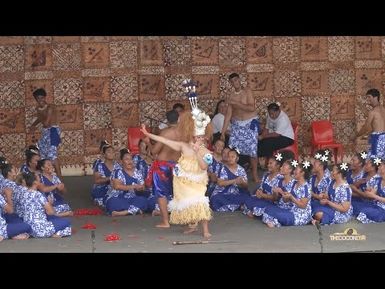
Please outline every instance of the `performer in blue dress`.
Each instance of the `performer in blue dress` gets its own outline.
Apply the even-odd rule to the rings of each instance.
[[[37,172],[37,163],[40,159],[40,155],[39,150],[36,145],[30,145],[26,151],[25,150],[26,161],[22,166],[20,170],[21,170],[22,174],[24,172],[34,173]]]
[[[38,162],[37,169],[41,171],[40,178],[40,182],[38,185],[38,190],[46,195],[48,199],[53,206],[57,214],[62,217],[70,216],[74,215],[69,205],[64,199],[62,195],[67,191],[64,185],[54,172],[54,168],[50,160],[46,159],[43,159]]]
[[[93,188],[91,194],[92,199],[94,200],[95,204],[99,206],[104,207],[103,200],[107,192],[111,187],[110,182],[110,178],[113,171],[122,168],[115,160],[115,153],[114,149],[110,144],[103,140],[101,149],[103,156],[103,160],[99,159],[96,164],[94,172],[94,183]]]
[[[293,226],[305,225],[311,221],[311,207],[310,202],[311,194],[308,182],[306,181],[309,177],[312,169],[312,166],[309,161],[305,161],[300,164],[296,160],[290,161],[289,160],[284,163],[282,172],[283,170],[286,174],[295,168],[294,171],[294,183],[290,187],[290,182],[288,183],[289,187],[285,187],[290,190],[284,190],[281,188],[277,190],[280,195],[283,202],[278,204],[278,206],[268,206],[263,213],[262,221],[267,224],[268,227]]]
[[[21,195],[23,207],[23,218],[25,222],[31,226],[32,230],[31,235],[36,238],[49,237],[56,237],[58,238],[71,235],[71,224],[68,218],[59,217],[55,210],[45,195],[37,190],[40,182],[40,178],[37,174],[23,173],[23,177],[28,190]]]
[[[144,180],[140,171],[136,169],[130,153],[128,149],[122,149],[120,152],[120,158],[122,162],[122,169],[116,170],[111,178],[112,180],[112,185],[110,189],[107,193],[104,201],[107,212],[112,216],[122,216],[130,214],[141,214],[147,210],[148,203],[146,198],[142,196],[137,196],[137,191],[144,191],[145,188],[144,184]]]
[[[309,181],[311,190],[311,194],[312,198],[311,203],[312,211],[320,205],[320,200],[326,196],[328,187],[331,181],[330,174],[327,174],[326,171],[328,168],[329,154],[325,154],[325,150],[318,150],[314,156],[312,162],[313,167],[312,171],[313,175],[311,177]]]
[[[244,204],[246,198],[249,197],[247,175],[246,171],[237,163],[239,159],[239,152],[235,149],[231,149],[229,153],[227,164],[222,167],[218,178],[216,187],[214,189],[210,198],[210,202],[211,206],[214,211],[221,211],[223,212],[230,211],[232,212],[240,208],[240,206]]]
[[[375,157],[374,162],[377,164],[379,164],[378,171],[380,177],[377,179],[377,183],[374,187],[370,187],[366,189],[365,194],[367,198],[372,200],[375,202],[366,202],[362,207],[359,214],[358,213],[357,219],[363,223],[385,222],[385,161]]]
[[[345,223],[349,221],[352,215],[353,210],[351,204],[351,199],[352,191],[349,185],[346,180],[346,176],[348,172],[348,165],[345,163],[341,163],[333,166],[333,169],[331,174],[332,178],[332,182],[329,184],[328,191],[328,195],[320,200],[320,205],[313,212],[312,210],[313,218],[312,222],[315,226],[317,223],[326,224],[334,224]]]

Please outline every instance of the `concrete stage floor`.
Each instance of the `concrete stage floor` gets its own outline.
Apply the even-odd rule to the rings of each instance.
[[[154,227],[159,221],[159,217],[153,217],[147,214],[142,216],[130,216],[114,218],[107,216],[81,216],[72,218],[72,226],[75,232],[71,237],[59,239],[50,238],[44,239],[12,240],[5,240],[0,243],[0,252],[82,252],[86,253],[101,252],[241,252],[275,253],[280,252],[310,252],[314,253],[323,252],[385,252],[385,223],[364,225],[354,220],[347,224],[317,227],[310,225],[299,227],[284,227],[270,229],[258,219],[251,219],[238,212],[233,213],[215,213],[214,218],[210,225],[210,229],[213,236],[211,241],[232,241],[228,243],[195,244],[187,245],[173,245],[172,241],[197,241],[202,240],[200,233],[195,233],[191,235],[182,235],[182,226],[173,226],[169,229],[159,229]],[[92,208],[93,204],[90,198],[90,191],[92,184],[92,176],[82,177],[64,177],[64,181],[68,189],[67,199],[74,210],[81,208]],[[366,240],[331,240],[330,234],[342,233],[349,228],[355,229],[359,235],[365,235]],[[119,233],[121,240],[113,242],[104,241],[105,236],[112,233]],[[89,221],[97,226],[95,230],[88,230],[80,228]]]

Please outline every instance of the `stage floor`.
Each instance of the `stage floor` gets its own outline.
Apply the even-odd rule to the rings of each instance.
[[[211,241],[232,241],[227,243],[194,244],[188,245],[172,245],[173,241],[198,241],[202,240],[200,233],[195,233],[191,235],[182,235],[182,226],[173,226],[169,229],[154,228],[159,221],[159,217],[153,217],[147,214],[142,216],[130,216],[114,218],[106,216],[88,216],[72,217],[72,226],[75,232],[71,237],[59,239],[54,238],[19,240],[5,240],[0,243],[0,252],[82,252],[86,253],[99,252],[262,252],[377,252],[385,251],[385,223],[379,224],[361,224],[355,220],[346,224],[317,227],[310,225],[298,227],[284,227],[270,229],[258,219],[251,219],[238,212],[233,213],[215,213],[214,218],[210,225],[210,230],[213,235]],[[68,189],[67,199],[74,210],[81,208],[93,208],[89,193],[92,185],[92,177],[64,177],[64,181]],[[362,239],[365,235],[366,240],[334,240],[329,235],[342,233],[349,228],[355,229],[359,236],[334,235],[341,239]],[[104,241],[105,236],[112,233],[118,233],[121,240],[113,242]],[[88,222],[95,224],[96,230],[88,230],[80,228]]]

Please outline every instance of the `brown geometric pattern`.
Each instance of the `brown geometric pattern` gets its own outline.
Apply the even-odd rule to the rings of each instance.
[[[59,79],[54,81],[54,102],[56,105],[69,104],[77,104],[82,102],[82,79],[78,79],[71,78],[67,79]]]
[[[308,38],[301,38],[301,57],[302,61],[320,61],[327,60],[328,58],[328,48],[327,46],[328,42],[326,37],[310,37]]]
[[[139,116],[137,103],[113,103],[112,108],[112,123],[113,127],[122,128],[126,128],[139,125],[138,124]]]
[[[60,146],[59,147],[59,154],[65,156],[73,156],[77,155],[82,156],[84,155],[84,143],[83,130],[72,130],[70,131],[64,131],[61,133],[61,137],[62,141]]]
[[[111,79],[111,98],[112,102],[130,102],[137,101],[138,99],[138,88],[137,75],[135,74],[129,74],[126,76],[112,76]]]
[[[197,92],[200,97],[205,99],[208,98],[213,98],[215,99],[219,97],[219,79],[218,75],[193,75],[192,77],[197,83]]]
[[[258,37],[256,38],[247,38],[246,41],[246,49],[247,63],[267,63],[272,62],[273,56],[272,43],[272,39],[267,37]]]
[[[0,82],[0,94],[1,98],[0,105],[0,109],[7,108],[16,108],[23,107],[25,104],[25,94],[24,81],[6,81],[8,82],[3,81],[5,82]]]
[[[339,69],[337,70],[331,70],[329,73],[329,89],[330,89],[332,93],[354,93],[355,91],[355,75],[353,70],[347,70]]]
[[[329,60],[334,62],[343,61],[351,61],[354,59],[355,47],[355,43],[353,38],[351,37],[338,36],[336,37],[328,37],[328,56]]]
[[[165,40],[167,41],[163,41],[163,45],[164,57],[165,57],[164,62],[166,66],[184,66],[191,65],[191,53],[190,40],[183,41],[181,40]]]
[[[299,72],[295,71],[292,71],[285,70],[281,71],[276,71],[274,75],[274,88],[275,90],[274,95],[277,97],[287,97],[300,96],[301,94],[301,78]]]
[[[299,37],[278,37],[273,39],[273,57],[275,61],[283,63],[289,63],[298,62],[300,57],[299,53],[300,47],[300,41]]]
[[[84,131],[84,135],[85,153],[88,155],[95,154],[99,154],[100,143],[104,140],[106,140],[110,143],[112,144],[112,134],[111,130],[107,129],[100,129],[96,130],[86,130]]]
[[[46,70],[51,69],[52,65],[52,54],[51,47],[50,45],[46,45],[40,44],[42,45],[30,45],[26,46],[26,54],[25,69],[28,70],[34,70],[32,71],[39,70]]]
[[[200,107],[209,113],[214,112],[217,101],[227,98],[233,91],[227,77],[234,72],[240,74],[242,87],[250,87],[254,97],[256,110],[261,121],[265,119],[267,105],[275,100],[279,101],[291,120],[300,123],[299,143],[301,152],[308,153],[310,149],[310,122],[319,119],[332,119],[335,130],[336,139],[342,142],[348,157],[352,146],[352,139],[363,124],[370,109],[365,96],[367,89],[378,88],[381,92],[381,102],[385,91],[385,37],[325,36],[298,37],[288,36],[230,36],[70,36],[0,36],[0,151],[13,161],[23,161],[24,146],[38,141],[41,125],[33,134],[28,130],[36,115],[36,103],[32,94],[35,89],[44,88],[47,92],[47,101],[57,106],[58,120],[64,139],[59,152],[61,163],[69,169],[74,166],[81,167],[86,163],[91,163],[98,154],[100,141],[105,138],[114,143],[117,150],[127,145],[127,128],[144,123],[155,128],[176,102],[190,106],[180,83],[186,78],[193,78],[198,84],[197,90],[200,97]],[[357,147],[367,148],[367,140],[361,140]]]
[[[241,66],[246,64],[246,51],[245,40],[240,38],[230,38],[228,39],[221,39],[219,43],[219,61],[220,65],[225,66]]]
[[[139,103],[140,119],[139,118],[140,124],[144,123],[146,126],[157,127],[158,127],[159,123],[155,120],[159,120],[163,121],[166,117],[166,102],[164,101],[143,101]]]
[[[56,70],[76,70],[80,69],[81,64],[81,60],[80,43],[61,43],[59,44],[54,44],[52,52],[53,56],[54,68]]]
[[[365,95],[368,90],[374,88],[380,89],[383,85],[383,71],[380,69],[357,69],[356,72],[356,93],[360,95],[364,94]]]
[[[0,73],[7,72],[13,72],[22,71],[24,67],[24,47],[20,45],[16,45],[18,46],[0,46]]]
[[[185,74],[166,74],[165,85],[166,89],[165,91],[166,99],[170,101],[173,100],[177,100],[182,99],[185,95],[184,90],[181,84],[186,78],[191,78],[191,77]]]
[[[316,120],[318,120],[329,119],[330,113],[330,98],[328,97],[314,96],[306,96],[302,97],[302,116],[303,120],[310,122]]]
[[[140,64],[143,65],[162,65],[163,63],[163,51],[161,42],[158,40],[143,40],[141,41],[140,42]]]
[[[332,94],[331,99],[331,118],[337,120],[351,120],[354,118],[355,114],[355,97],[353,96],[333,96]]]
[[[110,128],[111,126],[111,103],[107,103],[89,104],[87,103],[83,105],[84,115],[84,128],[87,129],[91,129]]]
[[[126,41],[122,41],[118,42],[114,42],[110,43],[110,55],[111,67],[114,68],[132,68],[136,67],[137,63],[137,44],[136,42]]]
[[[273,93],[273,73],[249,73],[248,76],[248,81],[249,87],[251,90],[254,96],[262,96],[271,97]]]
[[[192,46],[192,55],[193,65],[217,65],[218,63],[218,42],[216,41],[204,40],[194,40]]]

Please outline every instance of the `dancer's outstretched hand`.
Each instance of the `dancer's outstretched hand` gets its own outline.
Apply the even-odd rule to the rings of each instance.
[[[146,129],[145,124],[142,124],[141,127],[140,131],[146,136],[150,135],[149,134],[149,133]]]

